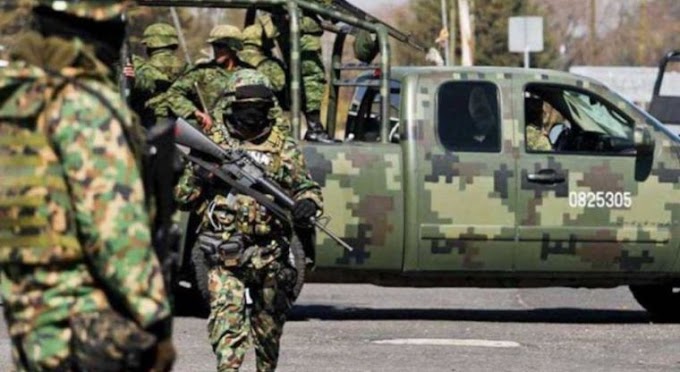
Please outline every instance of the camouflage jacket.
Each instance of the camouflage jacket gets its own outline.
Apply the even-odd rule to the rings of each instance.
[[[113,302],[120,304],[143,328],[170,317],[170,310],[159,263],[151,247],[148,216],[138,160],[131,149],[139,144],[131,114],[109,82],[97,74],[72,67],[62,68],[59,77],[48,75],[40,68],[18,62],[0,70],[0,151],[2,180],[0,184],[0,266],[2,270],[1,290],[12,336],[24,334],[39,326],[63,326],[75,314],[109,309]],[[45,249],[32,245],[55,236],[75,236],[75,248],[56,243]],[[39,228],[20,228],[34,223],[21,218],[28,213],[47,221]],[[40,45],[31,49],[38,54],[50,49]],[[17,238],[16,234],[27,234],[28,240]],[[17,185],[21,185],[21,195],[16,195]]]
[[[231,193],[218,181],[205,181],[198,176],[197,168],[189,163],[175,190],[176,197],[182,209],[187,210],[195,209],[203,218],[199,229],[223,234],[225,241],[232,233],[239,232],[249,237],[254,244],[264,247],[270,245],[276,248],[282,243],[288,242],[290,235],[286,236],[286,224],[274,217],[251,197],[244,195]],[[296,200],[308,198],[314,201],[321,210],[322,206],[322,197],[319,185],[311,179],[302,154],[296,143],[283,129],[275,126],[267,138],[260,143],[243,142],[233,137],[224,129],[221,135],[214,134],[212,138],[225,148],[242,148],[249,152],[265,170],[269,179],[274,180]],[[264,265],[277,255],[272,255],[270,250],[263,250],[266,255],[255,258]]]
[[[165,94],[175,80],[186,70],[186,66],[175,54],[173,50],[169,49],[158,49],[152,53],[149,59],[145,61],[141,58],[136,56],[133,60],[135,72],[134,86],[131,93],[130,99],[131,105],[135,111],[139,114],[143,124],[147,126],[154,121],[155,117],[163,117],[168,116],[167,105],[163,105],[164,98],[156,98]]]
[[[192,118],[195,111],[204,111],[201,105],[196,89],[197,84],[204,99],[209,113],[211,113],[216,103],[223,95],[230,77],[237,70],[246,66],[238,66],[232,70],[228,70],[214,61],[207,63],[196,65],[172,84],[164,98],[172,111],[177,117]]]
[[[546,134],[544,134],[542,130],[537,127],[533,125],[527,125],[526,129],[526,133],[527,149],[533,151],[552,151],[553,149],[551,144]]]
[[[239,58],[246,63],[252,66],[268,78],[271,84],[273,91],[278,95],[285,89],[286,83],[286,73],[280,64],[275,60],[264,55],[260,49],[256,47],[247,45],[239,54]]]

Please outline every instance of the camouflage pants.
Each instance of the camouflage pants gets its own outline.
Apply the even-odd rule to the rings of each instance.
[[[60,327],[52,325],[47,325],[37,329],[23,337],[16,337],[12,338],[11,351],[13,364],[16,371],[20,372],[27,371],[71,371],[70,354],[70,349],[71,329],[67,327]]]
[[[2,295],[4,316],[11,336],[11,351],[14,368],[19,371],[65,371],[82,370],[75,366],[93,366],[85,370],[108,371],[130,371],[133,364],[140,365],[143,351],[150,348],[155,339],[138,328],[135,323],[115,314],[110,308],[105,292],[96,287],[86,265],[76,263],[43,267],[16,265],[0,268],[0,291]],[[135,353],[127,352],[135,348]]]
[[[301,57],[303,86],[304,88],[304,103],[303,112],[308,113],[320,110],[325,90],[326,80],[323,65],[321,61],[320,53],[308,52],[303,52]]]
[[[233,269],[228,269],[218,265],[210,269],[208,276],[210,295],[210,315],[208,321],[209,338],[217,358],[219,372],[238,370],[242,363],[247,349],[250,335],[255,345],[257,371],[272,371],[276,368],[279,351],[279,345],[287,313],[292,305],[290,294],[295,281],[295,270],[280,261],[275,261],[260,269],[256,270],[250,266]],[[247,311],[245,293],[248,287],[253,307]]]
[[[22,337],[12,337],[12,357],[14,366],[18,372],[55,371],[61,372],[80,371],[117,372],[128,371],[140,371],[148,369],[146,354],[155,344],[155,337],[136,328],[132,322],[119,317],[110,322],[107,311],[95,313],[81,314],[66,325],[50,324],[39,327]]]

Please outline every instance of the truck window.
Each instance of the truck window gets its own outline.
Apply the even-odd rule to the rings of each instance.
[[[534,84],[528,87],[525,93],[525,130],[527,151],[555,151],[567,153],[634,154],[634,145],[633,136],[634,120],[627,116],[613,105],[600,97],[588,92],[559,86]],[[536,111],[537,106],[534,101],[541,101],[543,111]],[[542,147],[535,144],[549,143]],[[556,120],[548,120],[549,115]]]
[[[359,86],[356,90],[348,114],[345,137],[350,138],[354,141],[365,142],[380,142],[381,110],[380,102],[381,96],[378,87],[369,87]],[[390,99],[390,132],[399,122],[399,110],[401,102],[400,89],[400,81],[391,80]],[[365,82],[373,79],[369,76],[361,76],[356,80],[359,82]]]
[[[439,139],[444,147],[450,151],[477,152],[500,152],[501,145],[500,132],[500,111],[498,101],[498,88],[494,84],[487,82],[446,82],[440,86],[437,99],[437,127]]]

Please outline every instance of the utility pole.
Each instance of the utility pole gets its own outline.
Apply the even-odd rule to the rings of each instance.
[[[456,51],[457,27],[457,4],[456,0],[451,0],[449,10],[450,27],[449,40],[449,44],[450,54],[449,59],[452,65],[456,65]]]
[[[461,44],[461,66],[473,66],[473,35],[471,21],[469,0],[458,0],[459,9],[458,7],[460,22]]]
[[[589,64],[593,65],[595,57],[597,53],[597,44],[596,40],[597,36],[597,15],[596,0],[590,0],[590,59]]]
[[[448,22],[448,16],[446,0],[441,0],[441,9],[442,27],[450,34],[450,30]],[[446,67],[451,65],[450,50],[450,37],[444,41],[445,54],[444,58]]]
[[[637,65],[644,65],[646,58],[646,43],[650,40],[648,30],[648,20],[647,5],[646,0],[642,0],[640,4],[639,15],[640,13],[640,21],[638,43],[638,48]]]

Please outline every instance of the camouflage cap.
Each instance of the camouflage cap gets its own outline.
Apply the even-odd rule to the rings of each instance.
[[[233,102],[241,102],[268,101],[273,100],[274,95],[270,81],[265,75],[254,69],[242,69],[235,72],[229,80],[227,87],[226,96],[231,98]]]
[[[229,25],[218,25],[213,28],[210,33],[207,42],[214,45],[219,45],[226,46],[233,50],[237,51],[242,49],[243,35],[239,28],[235,26]]]
[[[70,0],[29,0],[32,6],[37,7],[41,6],[50,8],[55,11],[62,12],[78,17],[91,19],[97,21],[102,21],[120,18],[127,8],[131,3],[130,1],[110,0],[90,0],[86,1]]]
[[[175,46],[179,44],[177,32],[173,26],[165,23],[155,23],[146,28],[143,34],[142,44],[149,48],[159,48],[171,46]]]
[[[253,45],[261,48],[263,44],[262,39],[263,31],[262,27],[258,24],[254,24],[247,27],[243,30],[243,45]]]

